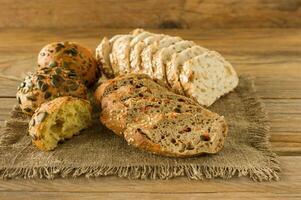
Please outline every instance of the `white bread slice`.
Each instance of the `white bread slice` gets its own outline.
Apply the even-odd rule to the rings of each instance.
[[[139,73],[139,72],[141,68],[141,59],[139,55],[142,50],[143,46],[143,42],[140,41],[142,41],[146,38],[147,38],[153,35],[153,33],[146,32],[142,32],[135,37],[134,37],[130,44],[131,48],[130,53],[130,68],[132,73]]]
[[[166,64],[170,61],[171,57],[174,53],[178,53],[186,49],[195,45],[195,43],[191,41],[182,40],[182,41],[177,42],[174,44],[167,47],[163,48],[157,52],[154,56],[153,61],[154,68],[159,71],[162,72],[164,78],[165,76],[165,80],[162,81],[165,81],[170,87],[170,85],[168,82],[166,75]]]
[[[147,74],[148,75],[152,77],[153,77],[153,68],[151,64],[151,57],[145,56],[148,55],[144,53],[144,50],[148,48],[148,46],[150,46],[155,43],[159,41],[165,39],[163,38],[169,37],[163,34],[157,34],[153,36],[145,39],[143,42],[143,46],[142,50],[140,54],[141,60],[141,73]]]
[[[115,76],[121,74],[125,74],[129,72],[130,72],[130,63],[129,65],[130,59],[129,61],[130,43],[131,41],[134,36],[132,35],[124,35],[115,40],[114,44],[113,42],[112,49],[110,56],[112,67]]]
[[[235,71],[230,63],[224,59],[221,55],[214,51],[210,51],[200,55],[184,63],[183,68],[180,74],[180,81],[186,95],[196,100],[200,104],[205,106],[209,106],[215,102],[218,98],[227,93],[233,90],[238,84],[238,77]]]
[[[102,65],[101,66],[101,70],[107,78],[113,78],[114,76],[114,74],[110,59],[110,54],[112,50],[112,45],[118,38],[122,36],[123,35],[116,35],[109,40],[108,38],[104,37],[100,44],[97,46],[96,51],[96,57],[98,64]]]
[[[186,49],[179,53],[174,53],[172,56],[171,60],[167,63],[166,67],[166,71],[167,79],[173,91],[179,94],[184,94],[184,92],[179,79],[179,75],[182,70],[182,67],[185,62],[205,52],[210,51],[207,49],[197,45]]]
[[[144,61],[145,68],[150,68],[151,65],[153,73],[152,79],[153,78],[157,80],[164,81],[165,83],[165,76],[164,72],[156,68],[154,60],[155,55],[162,49],[169,46],[174,44],[177,42],[183,40],[179,37],[175,37],[167,36],[158,41],[153,43],[145,48],[142,53],[141,57],[145,58]]]

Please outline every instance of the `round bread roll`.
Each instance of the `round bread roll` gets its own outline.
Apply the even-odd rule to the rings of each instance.
[[[59,97],[51,101],[42,104],[36,111],[32,117],[29,123],[29,134],[32,138],[32,142],[40,149],[46,151],[52,150],[57,147],[58,141],[63,141],[70,138],[75,135],[79,134],[81,130],[85,129],[92,124],[92,108],[89,101],[69,96]]]
[[[37,108],[43,103],[51,100],[57,97],[62,96],[72,96],[79,97],[85,99],[87,98],[87,90],[81,79],[77,76],[74,70],[69,69],[69,70],[58,67],[51,68],[40,68],[37,72],[28,74],[18,88],[16,96],[21,108],[23,112],[27,114],[32,115]]]
[[[47,67],[51,68],[59,65],[64,68],[69,69],[73,69],[78,75],[82,77],[86,85],[90,85],[94,83],[98,76],[99,72],[96,60],[93,55],[92,51],[85,47],[73,42],[55,42],[49,44],[42,48],[38,56],[38,67],[41,68]]]

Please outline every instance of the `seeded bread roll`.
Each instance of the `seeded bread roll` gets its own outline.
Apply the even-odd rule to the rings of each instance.
[[[23,112],[27,114],[32,115],[37,108],[43,103],[51,100],[59,96],[73,96],[85,99],[87,98],[87,90],[81,79],[80,80],[75,71],[62,68],[58,66],[59,67],[45,68],[40,68],[37,72],[29,74],[20,85],[17,92],[16,96],[21,108]]]
[[[90,85],[95,82],[98,75],[98,71],[97,64],[92,52],[88,49],[76,43],[72,42],[56,42],[47,45],[43,47],[39,54],[38,59],[38,64],[39,68],[43,68],[47,67],[51,68],[53,67],[60,66],[67,69],[71,69],[75,71],[84,81],[86,85]]]
[[[131,74],[117,77],[104,83],[98,87],[95,93],[96,101],[101,105],[102,109],[100,117],[100,121],[108,128],[118,135],[124,137],[128,143],[141,149],[157,154],[176,157],[188,157],[205,153],[217,153],[223,146],[225,138],[227,134],[227,125],[223,117],[200,106],[189,98],[175,94],[153,81],[150,77],[143,75],[137,75]]]
[[[59,141],[63,141],[70,138],[75,135],[79,134],[81,130],[85,129],[91,125],[92,121],[92,109],[89,101],[69,96],[60,97],[48,102],[42,104],[40,108],[36,110],[30,121],[29,126],[29,134],[32,138],[32,142],[40,149],[46,151],[52,150],[56,148]]]

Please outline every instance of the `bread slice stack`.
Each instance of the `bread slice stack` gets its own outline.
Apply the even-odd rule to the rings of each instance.
[[[157,154],[176,157],[187,157],[207,153],[216,153],[222,149],[228,128],[226,123],[223,117],[204,108],[191,99],[184,96],[173,93],[161,85],[153,81],[149,76],[141,74],[131,74],[127,75],[121,75],[102,84],[95,90],[95,97],[102,109],[100,116],[100,121],[107,127],[118,135],[123,137],[129,144],[141,149]]]
[[[116,35],[109,39],[105,37],[96,49],[96,56],[99,66],[103,73],[108,79],[117,76],[131,73],[138,74],[146,74],[155,80],[159,80],[176,93],[181,94],[194,99],[200,104],[204,106],[209,106],[215,102],[218,98],[234,89],[238,83],[238,78],[233,66],[215,51],[211,51],[198,45],[191,41],[184,40],[179,37],[153,33],[141,29],[137,29],[128,34]]]

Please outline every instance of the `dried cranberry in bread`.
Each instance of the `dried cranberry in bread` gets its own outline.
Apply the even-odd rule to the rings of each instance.
[[[118,135],[122,136],[126,139],[128,143],[145,150],[161,155],[181,157],[186,157],[206,153],[217,153],[223,146],[225,138],[227,134],[227,125],[223,117],[204,108],[190,99],[186,97],[172,93],[169,90],[153,81],[150,77],[143,75],[130,75],[120,76],[110,80],[99,86],[95,93],[96,101],[101,105],[102,109],[100,117],[100,121],[106,126]]]
[[[225,137],[226,137],[228,128],[223,117],[220,116],[207,110],[203,110],[202,112],[190,113],[179,113],[169,112],[171,113],[153,115],[148,121],[144,122],[130,124],[125,130],[124,135],[125,140],[130,144],[140,149],[161,155],[175,157],[190,157],[206,153],[210,154],[214,154],[221,150],[223,146]]]
[[[89,101],[69,96],[60,97],[53,100],[45,103],[40,106],[36,111],[32,117],[29,123],[29,134],[32,138],[32,142],[40,149],[46,151],[52,150],[57,147],[58,142],[63,141],[70,138],[75,135],[79,134],[81,130],[85,129],[91,125],[92,121],[92,109]]]
[[[51,100],[57,97],[62,96],[73,96],[85,99],[87,98],[87,90],[81,79],[76,75],[75,71],[62,68],[58,66],[59,67],[47,68],[40,68],[37,72],[28,74],[18,88],[16,96],[19,104],[23,112],[27,114],[32,115],[37,108],[43,103]]]
[[[95,82],[98,75],[98,71],[97,64],[92,52],[87,48],[80,45],[74,42],[55,42],[49,44],[42,48],[39,54],[38,59],[38,64],[39,68],[43,68],[48,67],[50,68],[58,66],[58,65],[64,68],[73,70],[84,80],[86,85],[90,85]]]

